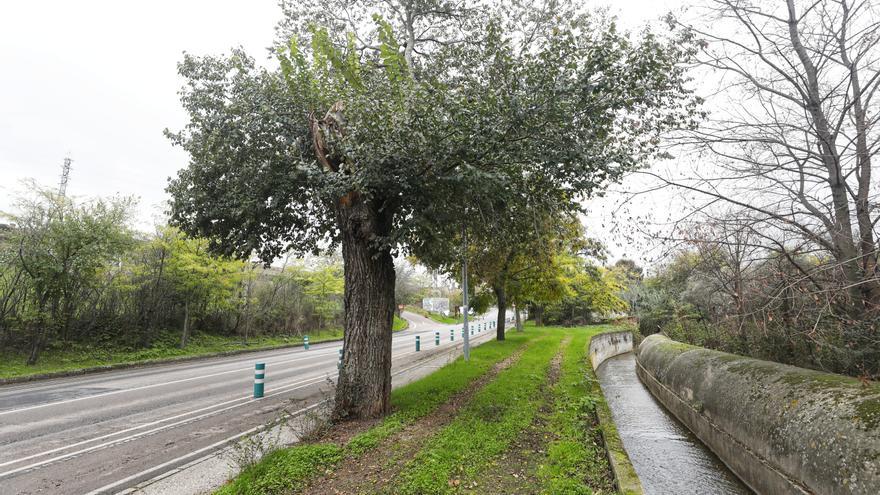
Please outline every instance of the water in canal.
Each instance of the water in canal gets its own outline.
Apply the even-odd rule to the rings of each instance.
[[[596,371],[624,446],[641,481],[645,494],[666,495],[698,495],[747,494],[752,493],[717,457],[655,400],[636,375],[634,354],[628,353],[607,359]]]

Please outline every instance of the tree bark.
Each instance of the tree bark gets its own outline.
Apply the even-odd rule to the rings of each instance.
[[[505,323],[507,304],[506,295],[503,284],[494,284],[493,289],[496,296],[497,306],[497,314],[496,337],[497,340],[501,341],[505,340]]]
[[[389,247],[377,246],[376,242],[390,233],[393,216],[389,208],[381,208],[372,202],[360,200],[355,192],[345,197],[337,209],[337,220],[341,231],[344,268],[344,321],[343,362],[337,382],[333,419],[338,420],[379,417],[388,413],[390,408],[392,323],[395,310],[395,269]]]
[[[188,341],[189,333],[190,313],[189,306],[189,302],[187,301],[184,307],[184,317],[183,328],[181,338],[181,342],[180,346],[182,349],[186,347]]]

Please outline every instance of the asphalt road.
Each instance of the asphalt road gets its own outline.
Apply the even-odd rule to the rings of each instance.
[[[310,350],[292,348],[180,363],[128,369],[0,387],[0,495],[116,493],[213,450],[220,449],[239,436],[276,419],[283,410],[298,412],[328,396],[329,383],[335,380],[340,343],[313,344]],[[395,334],[392,345],[393,373],[399,375],[437,352],[448,352],[462,341],[459,329],[451,343],[448,330],[461,326],[442,325],[410,312],[403,315],[410,323],[409,329]],[[255,362],[266,362],[265,398],[256,400],[251,397]],[[490,340],[495,331],[487,330],[473,336],[475,345]],[[415,335],[421,336],[421,352],[415,352]],[[441,345],[435,345],[433,332],[440,330]],[[492,321],[493,315],[488,313],[476,323]]]

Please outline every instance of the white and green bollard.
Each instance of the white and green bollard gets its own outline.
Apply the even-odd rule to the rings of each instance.
[[[415,349],[417,352],[420,351],[420,336],[416,335],[415,338]]]
[[[342,369],[343,353],[343,348],[340,348],[338,352],[338,364],[337,366],[340,371]]]
[[[309,350],[310,345],[309,342],[309,336],[307,335],[305,335],[303,339],[303,342],[304,350]]]
[[[254,385],[254,389],[253,394],[254,398],[262,398],[264,395],[265,366],[265,363],[256,363],[255,366]]]
[[[454,329],[450,329],[450,342],[454,341]]]
[[[440,344],[440,333],[439,331],[435,331],[435,346],[439,346]]]

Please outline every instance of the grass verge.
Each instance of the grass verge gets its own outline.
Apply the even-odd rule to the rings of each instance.
[[[162,332],[149,349],[133,349],[121,347],[74,344],[66,344],[47,349],[42,353],[37,364],[33,366],[26,365],[27,353],[8,352],[0,354],[0,379],[21,378],[29,376],[82,370],[107,366],[161,362],[184,358],[206,356],[243,350],[269,350],[282,347],[302,345],[302,336],[269,336],[251,337],[245,345],[239,336],[222,336],[201,332],[191,334],[187,348],[179,348],[179,332]],[[312,344],[341,339],[343,335],[342,329],[330,329],[308,334]],[[400,331],[408,328],[408,322],[395,316],[393,331]]]
[[[572,328],[572,341],[564,352],[558,381],[552,389],[553,402],[547,426],[550,440],[546,448],[546,459],[538,469],[537,476],[540,481],[542,493],[572,495],[599,493],[612,493],[614,489],[613,478],[606,454],[596,414],[597,405],[604,401],[601,391],[593,388],[587,373],[589,366],[587,344],[591,336],[603,330],[603,327]]]
[[[510,340],[532,336],[530,348],[516,364],[501,373],[474,396],[471,402],[460,412],[458,417],[432,438],[427,444],[405,467],[392,491],[396,494],[433,494],[454,493],[465,487],[477,487],[477,475],[497,456],[507,450],[510,443],[532,421],[540,402],[538,391],[546,379],[546,370],[564,335],[562,332],[538,331],[511,335]]]
[[[463,323],[463,317],[459,317],[457,318],[427,311],[421,308],[411,306],[407,306],[406,310],[423,316],[441,324],[459,324]]]
[[[521,334],[502,342],[493,341],[472,349],[470,362],[466,363],[460,358],[428,376],[392,391],[392,403],[393,413],[371,428],[355,436],[344,445],[330,443],[300,444],[273,452],[254,465],[245,469],[241,474],[215,493],[224,495],[267,495],[294,492],[304,486],[311,478],[330,472],[346,456],[359,456],[374,448],[387,438],[407,425],[430,413],[457,393],[463,390],[474,380],[485,373],[494,365],[512,354],[533,335]]]

